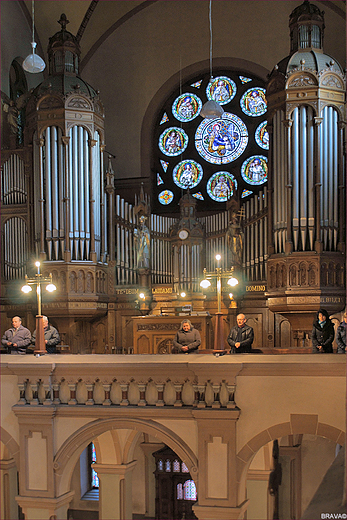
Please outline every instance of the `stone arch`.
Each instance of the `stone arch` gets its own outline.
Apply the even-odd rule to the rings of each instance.
[[[317,414],[291,414],[289,422],[274,425],[264,430],[256,435],[245,444],[237,454],[237,475],[239,502],[246,500],[246,485],[248,469],[256,453],[267,443],[289,435],[302,434],[310,434],[326,438],[341,445],[345,444],[346,433],[336,427],[320,422]]]
[[[192,477],[197,484],[198,476],[198,464],[197,457],[188,445],[176,434],[166,427],[152,420],[125,418],[121,419],[115,418],[113,419],[104,419],[91,422],[74,432],[65,442],[57,452],[53,465],[55,472],[56,486],[58,497],[69,491],[72,474],[76,463],[81,453],[92,440],[99,435],[107,431],[127,428],[136,430],[142,433],[148,434],[155,437],[175,451],[187,466]],[[131,456],[132,445],[127,446],[127,457]],[[133,443],[137,438],[137,434],[133,438]]]
[[[0,427],[0,437],[1,441],[6,447],[13,458],[15,462],[18,472],[20,468],[20,449],[18,444],[12,436],[2,427]]]

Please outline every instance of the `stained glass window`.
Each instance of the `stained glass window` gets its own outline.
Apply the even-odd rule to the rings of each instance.
[[[180,462],[178,460],[174,460],[173,463],[173,471],[176,472],[180,472]]]
[[[188,473],[189,471],[186,465],[184,465],[186,464],[182,462],[182,466],[181,471],[185,473]]]
[[[153,160],[152,187],[155,194],[153,201],[153,211],[160,213],[179,213],[179,200],[188,188],[197,201],[197,212],[220,211],[226,208],[226,201],[241,189],[240,197],[256,195],[267,180],[267,156],[269,145],[269,137],[266,127],[267,102],[264,80],[251,73],[220,68],[215,70],[213,80],[208,73],[191,78],[187,82],[179,83],[159,109],[152,150]],[[215,100],[224,107],[224,115],[215,119],[204,119],[199,114],[202,105],[209,99]]]
[[[178,500],[182,500],[183,498],[183,487],[182,483],[178,483],[180,484],[177,484],[177,498]]]
[[[95,488],[99,488],[99,479],[96,472],[93,468],[93,464],[92,467],[92,487]],[[96,452],[95,447],[93,443],[91,443],[92,463],[96,463],[97,459],[96,458]]]
[[[244,198],[252,194],[253,192],[249,190],[244,189],[242,193],[242,196],[240,197]]]
[[[184,498],[185,500],[189,500],[196,501],[197,499],[196,487],[194,481],[192,480],[187,480],[184,484],[183,489],[184,487]]]
[[[242,164],[241,171],[242,178],[248,183],[254,185],[259,185],[264,184],[267,180],[267,159],[265,156],[257,155],[249,158]]]
[[[265,150],[269,150],[269,135],[267,129],[267,121],[263,121],[257,128],[255,134],[255,139],[257,143],[261,148]]]
[[[160,460],[158,462],[158,469],[159,471],[163,471],[163,462],[164,461]]]
[[[168,458],[165,462],[165,471],[167,472],[171,472],[171,463],[169,459]]]

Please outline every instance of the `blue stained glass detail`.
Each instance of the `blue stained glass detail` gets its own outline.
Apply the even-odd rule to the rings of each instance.
[[[99,488],[99,479],[96,472],[95,471],[92,465],[92,487],[95,488]],[[96,452],[95,447],[93,443],[91,443],[92,455],[92,463],[95,463],[96,461]]]
[[[248,78],[244,76],[239,76],[239,78],[243,84],[247,83],[251,81],[253,80],[250,78]]]
[[[204,198],[202,194],[200,193],[202,192],[198,192],[193,194],[192,195],[192,196],[200,200],[204,200]]]
[[[181,154],[186,148],[188,144],[188,136],[183,129],[176,127],[170,127],[165,130],[161,135],[159,139],[159,147],[162,152],[166,155],[171,156],[176,156]]]
[[[166,112],[163,115],[163,116],[160,122],[160,125],[165,123],[165,122],[169,121],[169,118]]]
[[[174,195],[172,191],[168,190],[164,190],[158,195],[158,199],[161,204],[163,205],[167,205],[171,203],[174,197]]]
[[[196,82],[192,84],[191,85],[191,86],[196,88],[200,88],[203,80],[200,80]]]
[[[256,87],[247,90],[243,95],[240,101],[240,105],[243,112],[247,115],[254,117],[260,116],[266,113],[267,109],[267,102],[265,96],[266,92],[264,88]]]
[[[178,460],[174,460],[173,465],[173,471],[176,472],[180,472],[180,462]]]
[[[244,189],[242,193],[241,198],[244,198],[252,194],[253,192],[249,190]]]
[[[164,171],[165,172],[166,172],[169,165],[169,163],[165,161],[161,160],[160,161],[160,162]]]
[[[175,167],[173,171],[173,179],[176,185],[183,189],[193,188],[198,185],[201,180],[203,176],[203,170],[200,164],[192,160],[185,160],[178,163]]]
[[[164,182],[159,173],[157,173],[157,183],[158,187],[159,185],[164,184]]]
[[[158,462],[158,469],[159,471],[163,471],[163,462],[164,461],[160,460]]]
[[[188,473],[189,471],[186,465],[184,465],[186,464],[182,462],[182,467],[181,471],[185,473]]]
[[[255,139],[258,145],[262,148],[266,150],[269,150],[269,135],[267,131],[267,121],[263,121],[257,128],[255,132]]]
[[[165,471],[167,472],[171,472],[171,463],[169,459],[168,458],[165,462]]]
[[[229,103],[234,97],[236,93],[237,89],[235,82],[226,76],[221,76],[211,79],[207,86],[206,91],[207,97],[209,100],[213,100],[222,105]]]
[[[177,498],[178,500],[182,500],[183,498],[183,487],[182,483],[178,483],[180,484],[177,484]]]
[[[177,97],[172,106],[172,112],[175,118],[182,122],[186,122],[191,121],[198,116],[202,107],[202,102],[200,98],[196,95],[191,93],[185,93]]]
[[[227,164],[237,159],[244,151],[248,143],[248,134],[247,127],[239,117],[230,113],[224,112],[221,118],[215,119],[204,119],[198,127],[195,136],[195,145],[199,154],[207,161],[214,164]]]
[[[231,173],[224,171],[219,171],[212,175],[208,181],[206,188],[209,195],[212,199],[218,202],[224,202],[230,199],[237,188],[237,182],[235,178]]]
[[[244,180],[249,184],[255,185],[259,185],[264,184],[267,180],[268,167],[267,166],[267,158],[261,155],[257,155],[247,158],[249,159],[245,160],[241,167],[241,175]]]
[[[187,480],[184,484],[184,499],[187,500],[196,501],[197,499],[196,487],[194,481],[192,480]]]

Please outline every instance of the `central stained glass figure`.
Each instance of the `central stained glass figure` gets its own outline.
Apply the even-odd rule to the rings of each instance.
[[[173,177],[174,183],[178,186],[183,189],[193,188],[198,185],[201,180],[203,176],[203,170],[200,164],[192,160],[185,160],[179,163],[173,170]]]
[[[211,79],[207,86],[206,91],[207,98],[210,100],[213,100],[222,105],[229,103],[234,97],[236,93],[237,89],[235,82],[231,79],[226,76],[219,76],[219,77]]]
[[[197,129],[195,136],[195,145],[198,152],[204,159],[213,164],[227,164],[237,159],[244,151],[248,142],[248,132],[246,126],[240,118],[233,114],[225,112],[221,118],[213,119],[204,119]]]

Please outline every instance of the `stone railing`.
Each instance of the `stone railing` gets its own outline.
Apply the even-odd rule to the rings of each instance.
[[[67,357],[53,356],[45,356],[41,358],[32,358],[30,363],[24,358],[25,364],[9,364],[7,368],[18,375],[19,405],[90,406],[135,407],[153,406],[161,407],[220,408],[237,408],[234,400],[235,392],[235,374],[239,369],[236,364],[233,370],[224,366],[212,355],[202,357],[215,365],[216,370],[211,370],[210,363],[195,362],[198,356],[185,356],[166,355],[164,363],[162,356],[132,355],[130,361],[125,361],[123,356],[92,356],[72,356]]]

